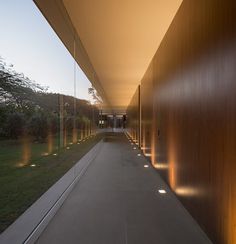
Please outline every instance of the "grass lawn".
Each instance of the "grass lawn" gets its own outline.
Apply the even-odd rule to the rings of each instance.
[[[19,159],[22,153],[22,145],[15,143],[7,143],[1,142],[0,145],[0,232],[4,231],[18,217],[63,175],[87,152],[100,140],[103,138],[104,134],[100,134],[90,137],[79,144],[68,145],[70,147],[51,152],[51,154],[42,156],[42,152],[47,151],[47,144],[43,143],[31,144],[31,160],[24,166],[19,166]],[[29,166],[31,165],[35,165],[35,167]]]

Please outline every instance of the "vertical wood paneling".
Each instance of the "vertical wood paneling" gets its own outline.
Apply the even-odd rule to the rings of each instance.
[[[141,83],[142,129],[142,143],[148,148],[152,147],[153,162],[155,166],[174,191],[184,205],[212,240],[213,243],[230,244],[236,243],[236,2],[232,0],[184,0],[150,65]]]
[[[140,101],[140,91],[138,86],[131,100],[127,110],[127,131],[134,141],[138,144],[139,140],[140,134],[139,136],[140,130],[139,131],[140,121],[140,113],[139,109]]]
[[[153,131],[152,125],[155,125],[152,123],[153,115],[153,68],[152,63],[151,63],[145,74],[140,87],[141,107],[141,132],[142,130],[141,137],[141,147],[144,153],[150,157],[151,151],[152,139],[154,134]]]

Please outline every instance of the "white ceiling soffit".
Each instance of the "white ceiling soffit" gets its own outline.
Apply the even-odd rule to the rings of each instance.
[[[71,43],[66,36],[66,32],[59,32],[61,22],[54,17],[54,22],[51,15],[55,15],[56,9],[60,6],[60,15],[68,13],[66,25],[70,24],[72,29],[76,31],[79,43],[84,51],[86,55],[78,53],[77,61],[88,77],[105,99],[105,96],[114,109],[126,108],[129,103],[131,98],[140,82],[163,38],[181,3],[183,0],[60,0],[55,0],[51,1],[43,0],[34,0],[66,46],[70,52],[73,45],[73,38]]]

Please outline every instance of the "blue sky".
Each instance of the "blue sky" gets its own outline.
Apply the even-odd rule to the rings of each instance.
[[[29,78],[44,86],[48,86],[50,91],[64,93],[62,94],[74,95],[74,61],[72,57],[45,19],[32,0],[7,0],[5,1],[1,1],[0,8],[0,22],[2,33],[1,31],[0,44],[0,56],[9,64],[13,64],[14,65],[13,69],[20,73],[24,73]],[[88,89],[91,86],[89,81],[77,64],[76,73],[76,97],[77,97],[89,100]]]

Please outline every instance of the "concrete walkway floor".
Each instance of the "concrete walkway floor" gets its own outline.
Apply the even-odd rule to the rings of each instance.
[[[183,207],[157,173],[147,161],[143,156],[137,156],[138,151],[133,149],[124,134],[118,133],[111,133],[105,139],[101,149],[94,161],[92,162],[87,171],[75,187],[58,212],[41,235],[37,242],[39,244],[104,244],[194,244],[211,243],[196,223]],[[164,188],[167,192],[166,194],[159,194],[158,189]],[[143,167],[145,164],[149,164],[148,168]]]

